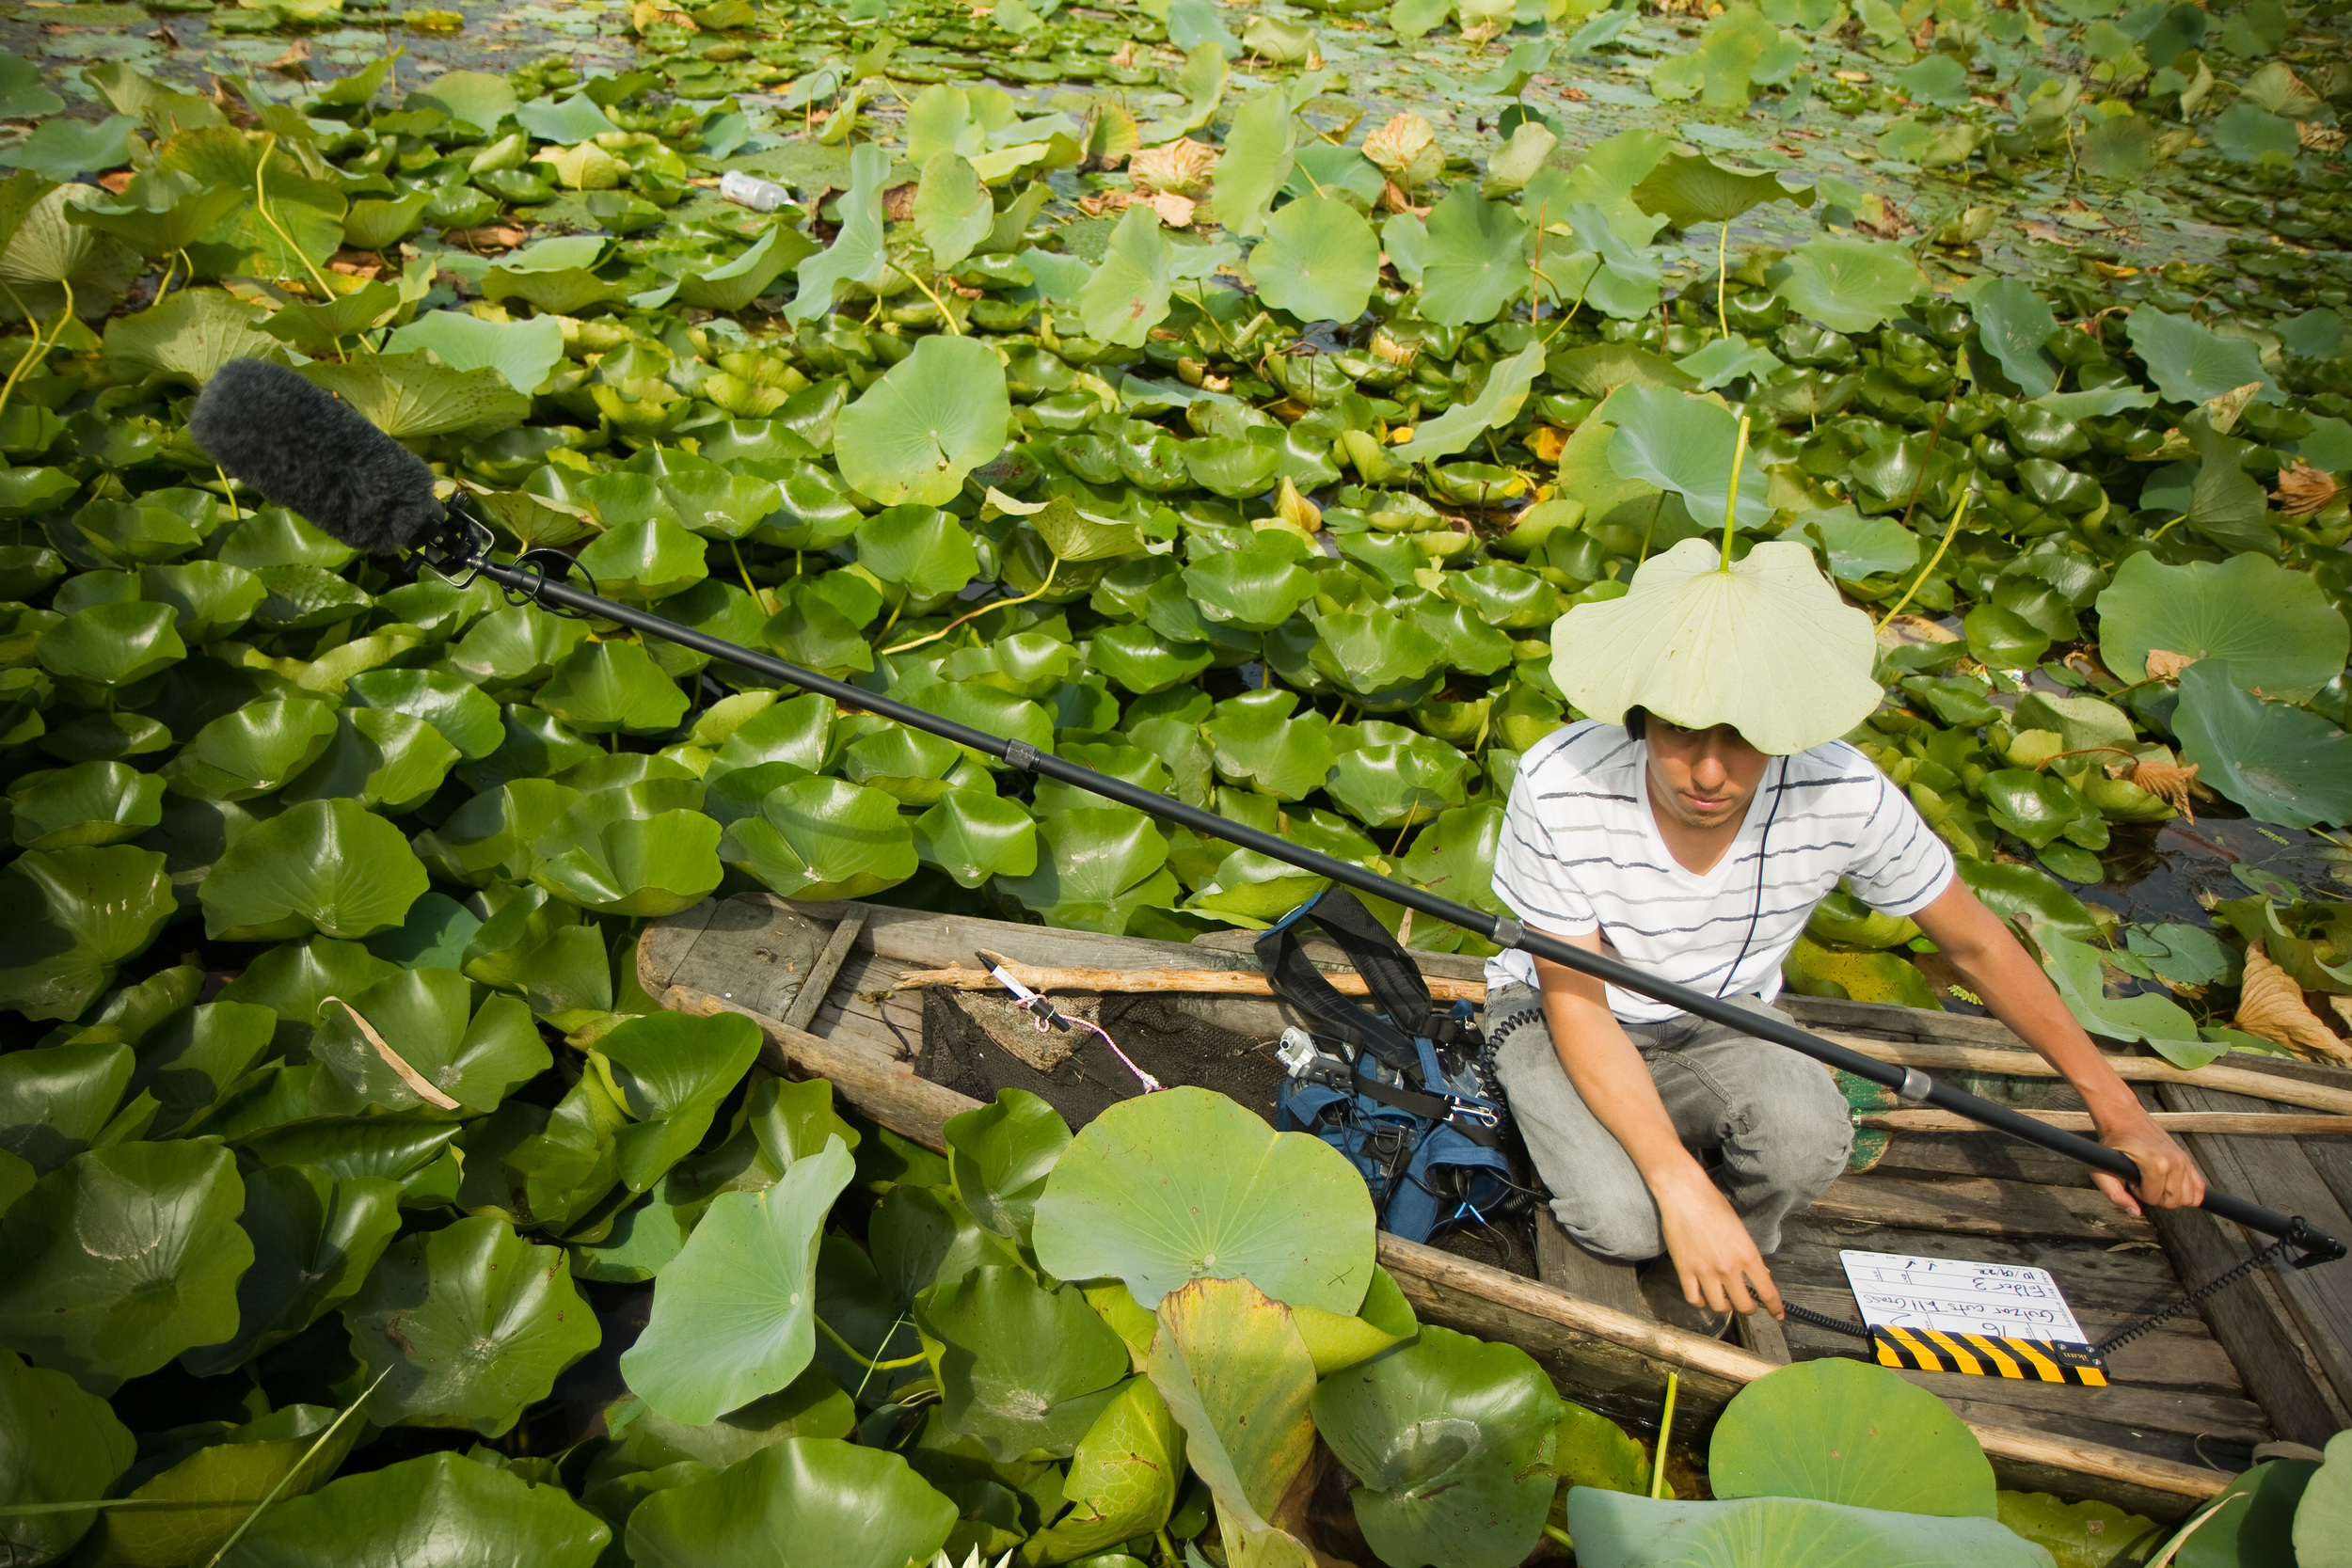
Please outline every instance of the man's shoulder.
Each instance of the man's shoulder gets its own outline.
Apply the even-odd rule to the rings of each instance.
[[[1601,802],[1630,798],[1628,791],[1638,763],[1639,746],[1621,727],[1585,719],[1566,724],[1536,743],[1521,757],[1514,789],[1527,792],[1539,803],[1588,800]]]
[[[1843,740],[1834,740],[1788,756],[1784,787],[1790,792],[1788,806],[1801,811],[1847,808],[1878,800],[1892,787],[1891,782],[1867,755]]]

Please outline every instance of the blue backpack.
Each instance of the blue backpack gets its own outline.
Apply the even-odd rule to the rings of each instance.
[[[1515,1178],[1507,1115],[1482,1056],[1483,1045],[1467,1001],[1439,1012],[1421,974],[1397,942],[1352,894],[1335,886],[1293,911],[1256,939],[1256,954],[1277,997],[1309,1017],[1314,1031],[1290,1030],[1279,1053],[1290,1074],[1277,1095],[1278,1129],[1305,1131],[1341,1151],[1366,1180],[1381,1229],[1417,1243],[1456,1224],[1487,1224],[1524,1206],[1528,1192]],[[1303,951],[1301,926],[1313,925],[1341,948],[1365,982],[1373,1007],[1359,1006],[1341,995]]]

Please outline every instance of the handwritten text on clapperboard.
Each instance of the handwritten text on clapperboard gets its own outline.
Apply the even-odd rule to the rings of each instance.
[[[1845,1250],[1839,1255],[1866,1323],[1955,1333],[1985,1334],[2011,1338],[2082,1342],[2085,1337],[2052,1275],[2042,1268]]]

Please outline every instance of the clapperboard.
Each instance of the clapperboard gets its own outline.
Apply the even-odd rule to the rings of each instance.
[[[1839,1256],[1882,1366],[2105,1386],[2105,1362],[2088,1340],[2051,1274],[2041,1268],[1845,1250]]]

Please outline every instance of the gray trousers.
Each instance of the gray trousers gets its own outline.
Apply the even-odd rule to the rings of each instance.
[[[1622,1024],[1647,1067],[1677,1134],[1688,1148],[1721,1150],[1717,1180],[1762,1254],[1778,1250],[1783,1221],[1819,1197],[1845,1167],[1852,1133],[1850,1109],[1828,1070],[1793,1051],[1686,1014],[1661,1024]],[[1634,1263],[1665,1251],[1657,1205],[1631,1158],[1583,1101],[1559,1061],[1537,990],[1512,984],[1499,989],[1486,1001],[1486,1027],[1490,1036],[1516,1015],[1534,1015],[1512,1030],[1496,1054],[1495,1069],[1537,1172],[1551,1195],[1552,1209],[1567,1234],[1589,1253]],[[1739,1006],[1770,1017],[1782,1016],[1753,996],[1735,999]]]

